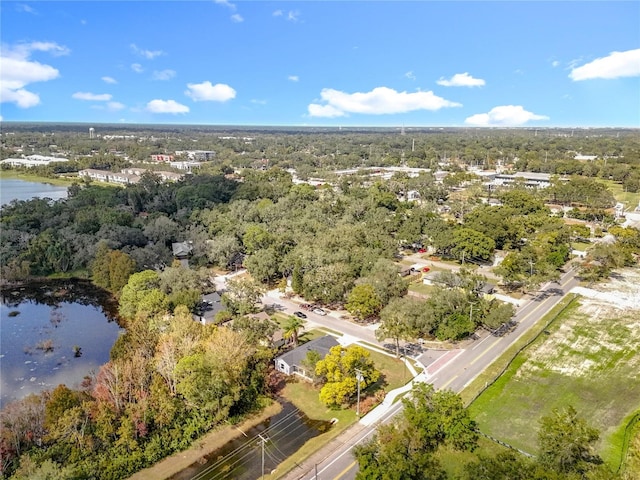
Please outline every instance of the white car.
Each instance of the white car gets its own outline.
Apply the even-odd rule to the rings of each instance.
[[[318,315],[322,315],[323,316],[327,314],[324,310],[320,308],[317,308],[313,310],[313,314],[314,313]]]

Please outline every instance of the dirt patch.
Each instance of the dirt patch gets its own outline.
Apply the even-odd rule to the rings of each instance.
[[[636,372],[640,372],[640,357],[637,353],[637,346],[640,342],[640,271],[624,270],[609,282],[598,285],[590,289],[579,289],[577,293],[581,293],[580,305],[544,343],[532,351],[529,359],[518,372],[518,376],[523,377],[546,370],[574,377],[582,377],[596,374],[600,371],[609,372],[619,362],[624,362],[627,366],[636,367]]]

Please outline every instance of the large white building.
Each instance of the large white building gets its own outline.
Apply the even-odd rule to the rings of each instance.
[[[548,188],[551,184],[551,175],[547,173],[527,172],[518,172],[514,174],[496,174],[489,187],[509,186],[518,182],[529,188]]]
[[[34,154],[26,157],[20,158],[10,158],[0,161],[0,164],[7,164],[13,166],[23,166],[29,168],[40,166],[45,166],[51,163],[60,162],[68,162],[69,160],[65,158],[57,157],[45,156]]]

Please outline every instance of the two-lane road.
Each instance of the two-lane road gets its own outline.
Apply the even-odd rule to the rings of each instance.
[[[482,372],[529,328],[557,304],[578,282],[575,278],[575,272],[571,270],[562,276],[559,282],[544,285],[537,296],[521,307],[513,319],[518,323],[515,330],[501,337],[495,337],[487,332],[465,349],[451,354],[449,361],[434,369],[430,368],[417,379],[433,384],[436,389],[446,388],[459,392]],[[352,451],[353,447],[371,437],[378,424],[389,421],[401,408],[401,402],[397,402],[386,411],[374,424],[363,427],[362,423],[352,427],[352,432],[343,434],[344,442],[334,442],[312,456],[298,469],[282,478],[289,480],[299,479],[310,480],[353,480],[357,472],[357,464],[353,458]]]

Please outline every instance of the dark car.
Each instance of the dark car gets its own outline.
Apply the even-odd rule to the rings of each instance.
[[[294,315],[299,318],[303,319],[307,318],[307,315],[302,312],[298,311],[297,311],[293,313],[295,314]]]

